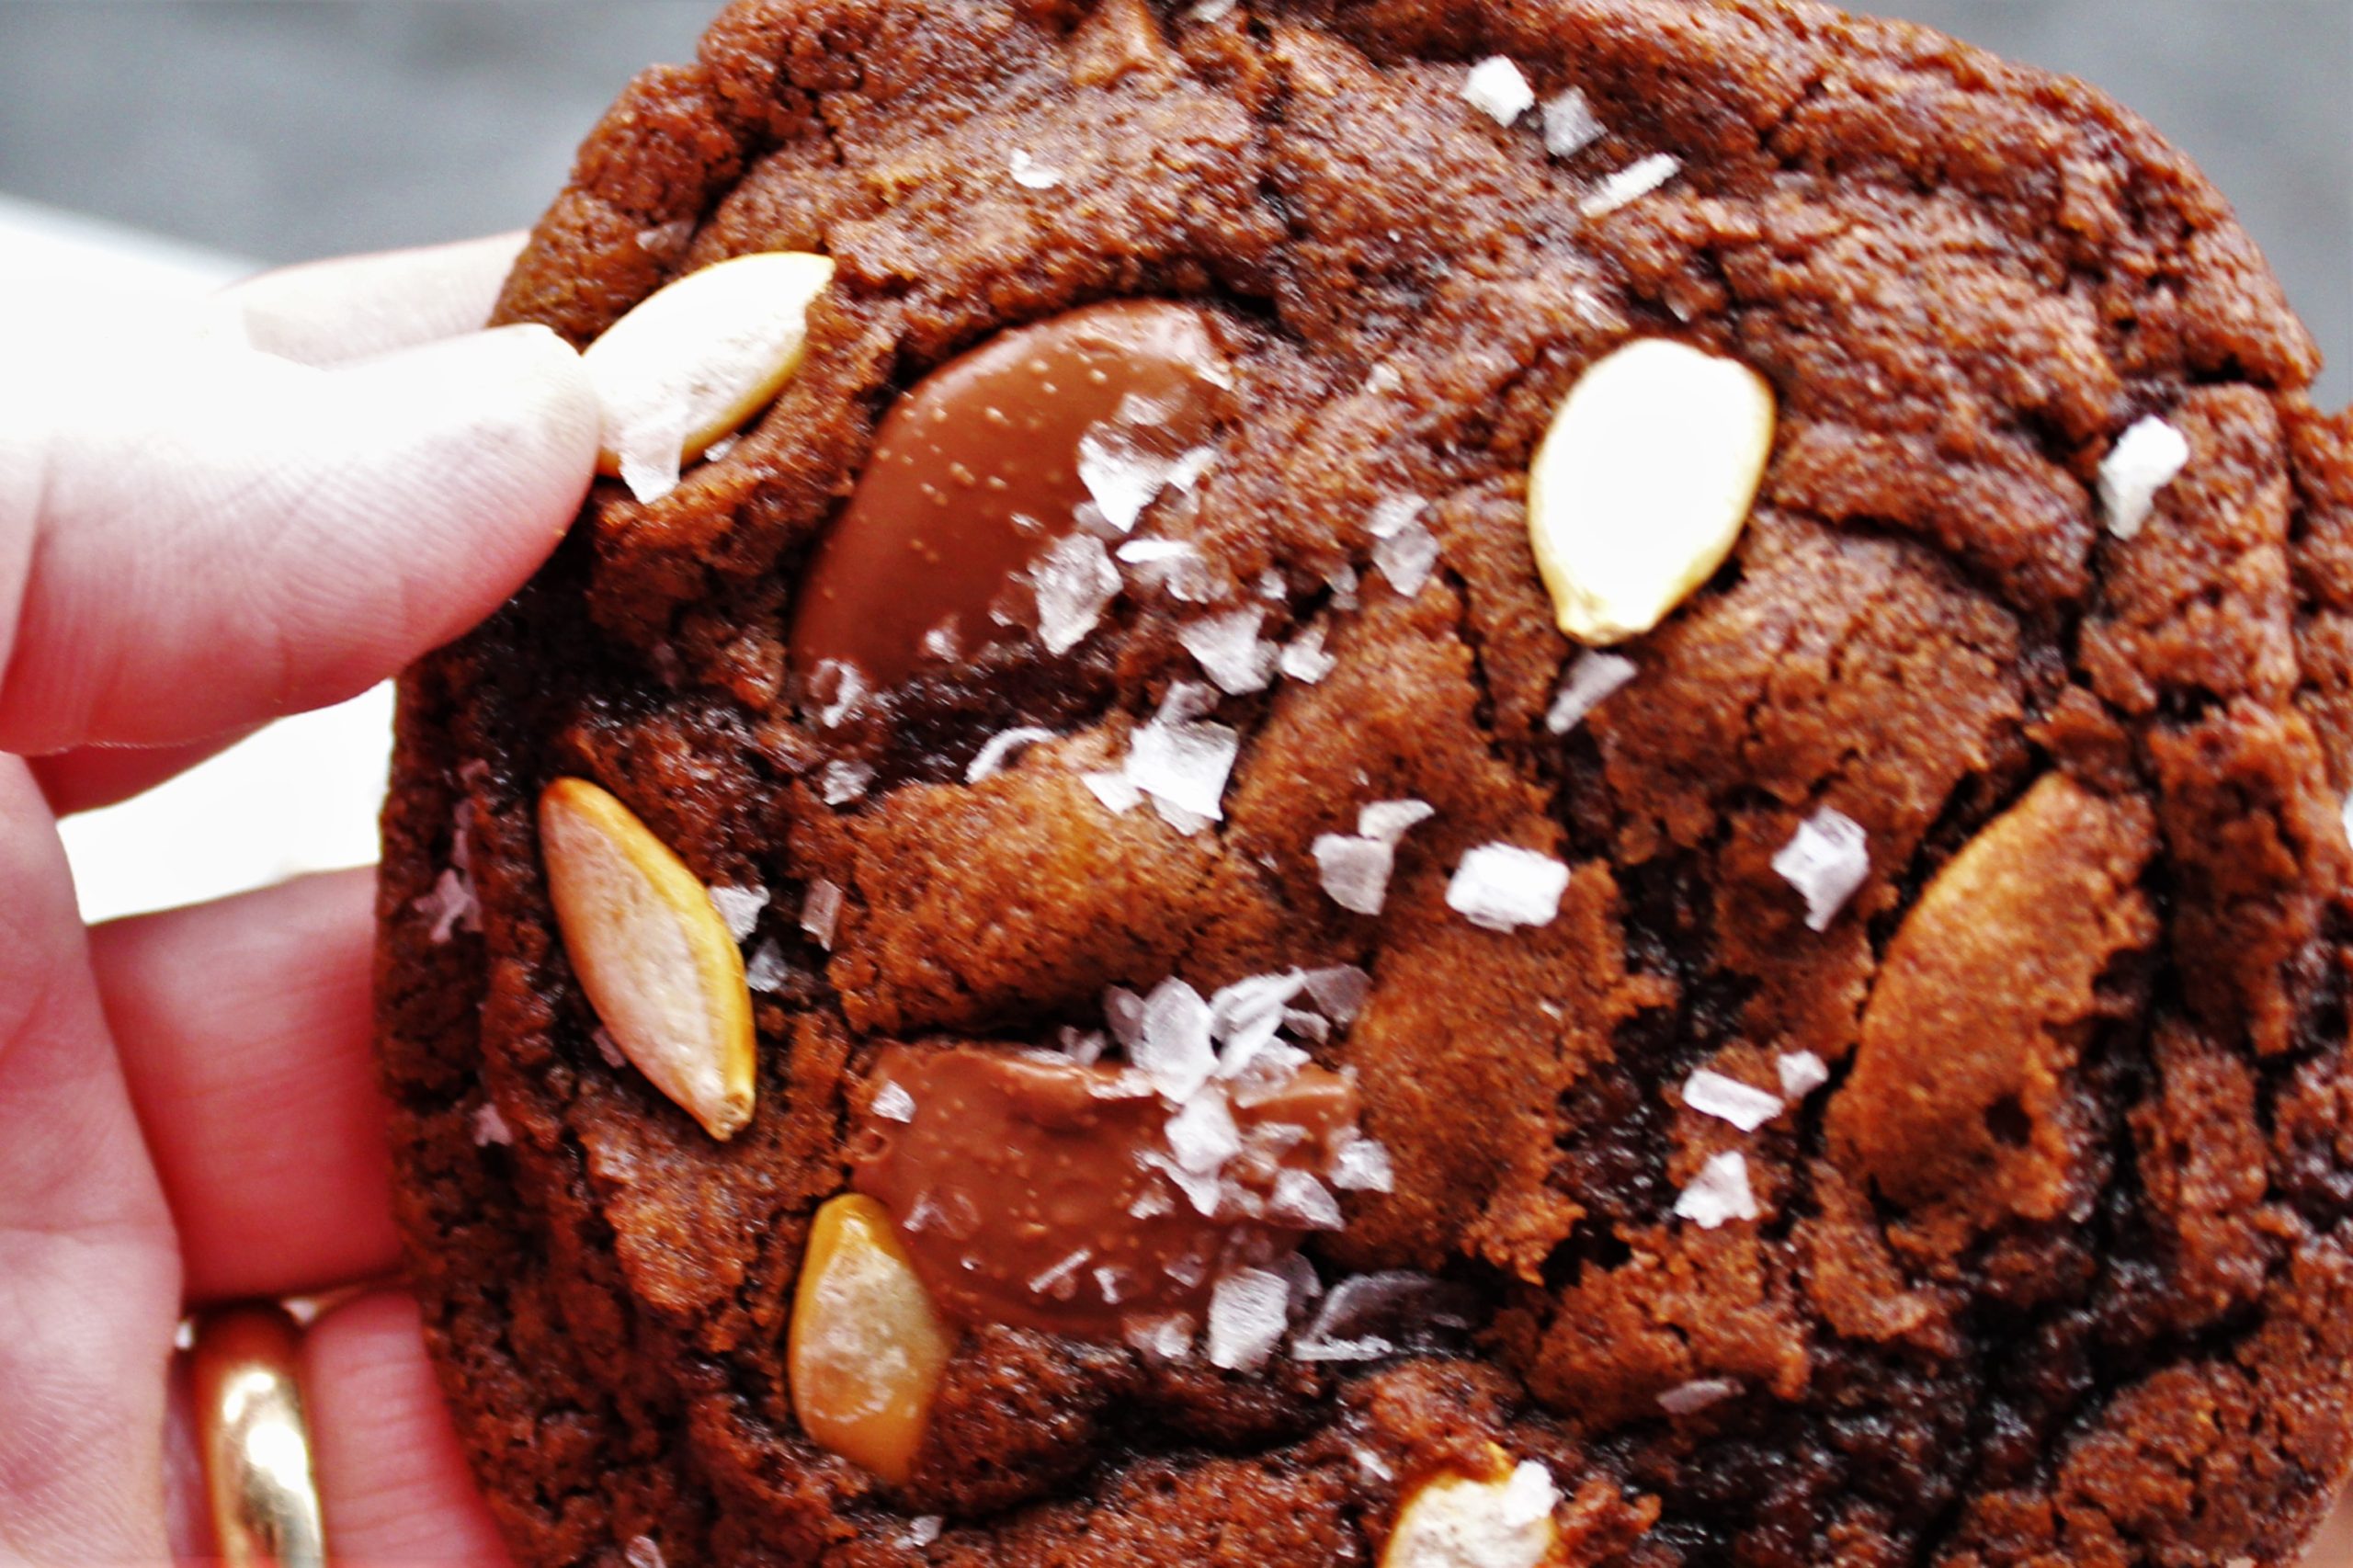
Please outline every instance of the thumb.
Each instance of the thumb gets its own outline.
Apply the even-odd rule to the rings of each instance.
[[[560,540],[591,481],[599,428],[596,398],[574,352],[543,327],[516,327],[449,339],[329,371],[213,340],[188,344],[142,380],[114,358],[101,371],[11,377],[15,392],[47,397],[54,409],[0,422],[0,749],[33,755],[86,742],[159,745],[209,734],[352,695],[479,620],[517,587]]]

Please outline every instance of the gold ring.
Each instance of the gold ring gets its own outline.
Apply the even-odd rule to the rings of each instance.
[[[274,1302],[246,1302],[206,1311],[195,1319],[190,1356],[193,1408],[210,1514],[220,1559],[229,1568],[325,1568],[322,1512],[299,1379],[301,1330],[285,1308]]]

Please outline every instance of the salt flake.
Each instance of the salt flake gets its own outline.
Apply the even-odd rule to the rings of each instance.
[[[1468,73],[1461,91],[1466,100],[1502,125],[1510,126],[1535,103],[1534,92],[1514,61],[1499,54],[1482,61]]]
[[[872,1114],[884,1119],[903,1123],[912,1122],[916,1113],[916,1104],[911,1093],[902,1085],[893,1082],[885,1084],[876,1094],[871,1103]]]
[[[938,1539],[944,1528],[944,1517],[938,1515],[926,1515],[915,1517],[909,1521],[903,1538],[906,1544],[919,1548],[927,1546]]]
[[[447,944],[454,931],[479,931],[479,909],[469,877],[457,869],[443,869],[432,889],[414,901],[413,907],[431,920],[428,940],[435,945]]]
[[[1569,157],[1585,149],[1604,134],[1604,127],[1597,118],[1584,92],[1572,87],[1544,101],[1542,108],[1543,140],[1548,153],[1556,157]]]
[[[2189,445],[2177,429],[2154,415],[2139,421],[2123,433],[2101,465],[2098,479],[2099,494],[2109,531],[2117,538],[2130,540],[2140,534],[2154,508],[2155,496],[2180,474],[2190,456]]]
[[[997,733],[984,744],[967,767],[964,780],[969,784],[977,784],[1001,771],[1015,753],[1029,746],[1056,738],[1052,731],[1032,726],[1019,726]]]
[[[513,1131],[494,1103],[485,1100],[473,1111],[471,1120],[472,1142],[478,1147],[512,1145]]]
[[[1201,721],[1196,716],[1215,703],[1216,692],[1204,684],[1178,682],[1172,685],[1155,718],[1135,733],[1123,770],[1127,781],[1151,798],[1165,818],[1170,808],[1201,823],[1220,820],[1224,785],[1239,752],[1240,737],[1230,726]],[[1171,823],[1187,832],[1182,819]]]
[[[1599,704],[1632,680],[1639,671],[1633,662],[1621,656],[1598,651],[1587,651],[1570,665],[1544,721],[1549,733],[1564,735],[1580,724]]]
[[[1680,160],[1665,153],[1651,154],[1607,177],[1582,203],[1582,210],[1587,217],[1602,217],[1660,187],[1681,171]]]
[[[1242,1267],[1220,1277],[1213,1290],[1208,1313],[1208,1358],[1213,1365],[1226,1369],[1253,1370],[1264,1364],[1288,1327],[1289,1283],[1279,1275],[1262,1268]]]
[[[1082,532],[1063,536],[1039,561],[1030,573],[1037,597],[1040,638],[1050,653],[1063,654],[1085,639],[1099,623],[1103,611],[1119,594],[1122,581],[1101,540]]]
[[[1414,521],[1393,536],[1377,540],[1372,551],[1373,563],[1400,596],[1414,598],[1428,581],[1439,559],[1441,551],[1436,536],[1423,524]]]
[[[830,950],[833,945],[844,900],[844,889],[829,880],[820,879],[809,883],[805,892],[800,923],[803,931],[822,948]]]
[[[1243,1149],[1243,1142],[1222,1090],[1205,1087],[1193,1094],[1164,1128],[1167,1142],[1178,1164],[1195,1175],[1213,1175]]]
[[[1785,846],[1772,858],[1771,868],[1801,893],[1806,904],[1806,925],[1814,931],[1824,931],[1869,876],[1870,864],[1865,829],[1836,809],[1824,806],[1802,824]]]
[[[746,962],[746,981],[750,990],[768,994],[782,992],[790,971],[779,945],[773,938],[761,941]]]
[[[875,777],[875,769],[871,765],[853,760],[837,758],[827,763],[820,772],[819,793],[828,805],[843,805],[862,798]]]
[[[1164,980],[1143,1002],[1140,1035],[1127,1045],[1131,1063],[1152,1078],[1154,1087],[1172,1103],[1182,1104],[1191,1098],[1214,1073],[1217,1063],[1213,1046],[1210,1006],[1195,988],[1178,978]]]
[[[665,1561],[657,1544],[650,1538],[642,1534],[632,1537],[626,1544],[622,1553],[628,1568],[666,1568]]]
[[[1412,828],[1435,815],[1435,807],[1415,798],[1370,802],[1359,810],[1358,828],[1360,835],[1393,846]]]
[[[1178,629],[1178,640],[1220,689],[1234,696],[1263,690],[1270,681],[1278,655],[1275,644],[1257,636],[1264,612],[1261,607],[1245,606],[1221,614],[1188,623]]]
[[[1535,851],[1500,843],[1477,846],[1463,857],[1449,884],[1446,903],[1474,925],[1495,932],[1548,924],[1555,917],[1569,878],[1569,869],[1560,860]]]
[[[1754,1131],[1780,1113],[1784,1108],[1782,1099],[1727,1075],[1701,1068],[1689,1075],[1683,1088],[1684,1104],[1695,1111],[1722,1119],[1745,1131]]]
[[[1386,842],[1357,835],[1326,834],[1319,835],[1311,846],[1323,891],[1338,905],[1358,915],[1374,915],[1381,912],[1394,861],[1394,849]]]
[[[1392,1192],[1394,1187],[1394,1173],[1392,1159],[1384,1145],[1371,1138],[1358,1133],[1338,1147],[1327,1176],[1332,1187],[1342,1191]]]
[[[1354,965],[1340,965],[1304,971],[1303,983],[1306,992],[1324,1014],[1337,1025],[1345,1026],[1354,1020],[1371,987],[1370,976],[1363,968]]]
[[[1063,176],[1061,170],[1040,162],[1028,150],[1015,150],[1010,156],[1008,171],[1015,183],[1028,189],[1043,190],[1053,188],[1063,183]]]
[[[1082,775],[1080,782],[1114,815],[1124,814],[1142,803],[1142,794],[1123,774],[1094,772]]]
[[[1760,1215],[1750,1185],[1745,1157],[1735,1151],[1713,1154],[1678,1197],[1673,1211],[1677,1216],[1693,1221],[1704,1229],[1713,1230],[1733,1220],[1754,1221]]]
[[[1336,1200],[1319,1180],[1306,1172],[1286,1167],[1278,1173],[1267,1208],[1268,1217],[1282,1223],[1317,1231],[1339,1231],[1345,1227],[1346,1221]]]
[[[1777,1072],[1784,1096],[1790,1103],[1800,1102],[1828,1082],[1830,1074],[1828,1068],[1820,1056],[1810,1051],[1778,1055],[1776,1062]]]
[[[1687,1416],[1739,1394],[1742,1385],[1735,1381],[1724,1379],[1703,1379],[1688,1381],[1659,1393],[1656,1403],[1663,1411],[1671,1416]]]
[[[1310,625],[1283,648],[1279,660],[1280,672],[1288,678],[1306,684],[1317,684],[1336,666],[1336,656],[1325,651],[1326,623],[1319,619]]]
[[[708,889],[710,901],[733,937],[739,943],[750,937],[768,902],[767,889],[757,884],[749,887],[718,886]]]

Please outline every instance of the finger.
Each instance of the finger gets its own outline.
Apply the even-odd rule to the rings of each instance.
[[[93,960],[131,1092],[181,1235],[190,1301],[285,1293],[383,1275],[397,1266],[384,1119],[369,1052],[372,872],[321,875],[216,903],[115,922],[92,933]]]
[[[207,324],[231,334],[256,348],[308,365],[331,365],[477,330],[484,324],[527,234],[516,232],[446,244],[313,262],[275,270],[225,289],[207,304]]]
[[[254,732],[251,726],[219,736],[162,747],[85,746],[31,760],[32,772],[55,815],[62,817],[114,804],[136,796],[212,757]]]
[[[313,1324],[305,1339],[305,1393],[328,1540],[336,1562],[357,1568],[369,1564],[461,1563],[487,1568],[508,1562],[491,1517],[470,1476],[424,1347],[418,1309],[404,1294],[375,1290],[336,1306]]]
[[[10,461],[6,417],[0,417],[0,750],[33,755],[89,743],[173,744],[352,695],[477,621],[515,589],[550,551],[574,513],[592,474],[599,425],[595,397],[574,353],[543,327],[517,327],[448,340],[331,372],[217,347],[60,393],[64,412]]]
[[[179,1289],[170,1222],[109,1050],[62,852],[39,794],[20,763],[0,757],[0,1562],[153,1562],[165,1550],[161,1514],[165,1376]]]

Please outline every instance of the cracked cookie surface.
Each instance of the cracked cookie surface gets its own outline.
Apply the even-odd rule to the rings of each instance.
[[[1109,0],[756,0],[722,14],[693,64],[646,73],[597,129],[511,278],[499,311],[587,343],[670,278],[756,250],[830,256],[798,375],[732,446],[651,501],[600,483],[559,557],[496,619],[406,678],[381,894],[380,1029],[414,1272],[461,1436],[520,1560],[542,1563],[1371,1563],[1421,1482],[1489,1471],[1491,1446],[1552,1476],[1555,1561],[1618,1565],[2290,1563],[2353,1447],[2353,1114],[2343,794],[2353,780],[2353,421],[2309,406],[2314,351],[2229,210],[2178,154],[2099,96],[1915,30],[1765,0],[1420,0],[1165,6]],[[1370,982],[1311,1054],[1347,1074],[1394,1176],[1302,1244],[1319,1281],[1424,1273],[1470,1302],[1468,1325],[1357,1361],[1275,1353],[1254,1369],[1010,1323],[965,1325],[903,1486],[812,1445],[795,1416],[785,1350],[813,1217],[853,1182],[853,1132],[889,1051],[1040,1047],[1105,1025],[1104,991],[1351,967]],[[1110,300],[1180,301],[1201,311],[1233,379],[1197,484],[1164,491],[1136,534],[1189,548],[1200,582],[1126,566],[1097,624],[1060,653],[1015,638],[920,670],[825,722],[790,655],[799,585],[899,400],[994,335]],[[1780,421],[1756,507],[1728,561],[1657,628],[1612,650],[1632,671],[1556,733],[1556,697],[1583,653],[1559,633],[1528,546],[1527,470],[1552,415],[1586,367],[1636,337],[1675,337],[1759,372]],[[709,887],[740,890],[758,1039],[756,1111],[721,1144],[606,1050],[557,936],[532,817],[543,787],[569,776],[608,789]],[[1222,724],[1237,743],[1211,823],[1097,790],[1161,722]],[[1449,899],[1465,858],[1490,846],[1535,852],[1566,869],[1551,918],[1488,930]],[[1335,901],[1315,849],[1380,801],[1433,808],[1400,837],[1373,914]],[[2188,451],[2136,531],[2100,499],[2121,436],[2154,415]],[[1827,811],[1859,833],[1868,863],[1818,930],[1784,854]],[[1200,622],[1246,606],[1281,662],[1255,690],[1208,682]],[[1501,55],[1537,101],[1509,117],[1467,84]],[[1430,555],[1393,548],[1402,498]]]

